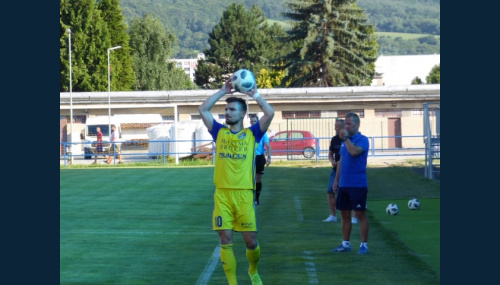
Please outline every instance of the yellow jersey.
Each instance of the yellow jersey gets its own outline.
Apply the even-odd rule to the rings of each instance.
[[[249,128],[245,128],[237,133],[232,133],[230,129],[214,120],[214,122],[211,134],[216,144],[215,161],[214,182],[217,188],[245,190],[243,189],[254,189],[255,175],[255,156],[258,143],[264,134],[260,129],[260,123],[255,124]]]

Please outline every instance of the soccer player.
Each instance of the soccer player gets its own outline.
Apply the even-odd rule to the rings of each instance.
[[[340,149],[342,142],[339,136],[339,131],[344,128],[344,119],[337,119],[334,126],[335,127],[336,135],[332,138],[330,142],[328,158],[332,166],[332,170],[329,177],[328,187],[327,189],[328,203],[330,211],[330,215],[323,221],[326,222],[337,222],[336,211],[336,205],[335,194],[333,189],[333,185],[335,180],[336,174],[337,164],[340,159]],[[351,219],[352,224],[356,224],[357,220],[354,214]]]
[[[243,120],[247,112],[247,107],[243,99],[235,97],[226,98],[225,117],[227,126],[218,123],[213,117],[210,111],[217,101],[225,95],[234,93],[231,89],[231,79],[228,79],[220,90],[209,97],[205,102],[200,105],[199,110],[202,119],[217,146],[215,160],[214,183],[216,187],[214,195],[214,207],[212,225],[214,230],[218,232],[220,239],[220,252],[222,265],[230,285],[237,284],[236,271],[237,266],[233,250],[233,231],[241,232],[246,246],[246,256],[249,263],[249,275],[253,285],[263,284],[257,270],[257,266],[260,256],[260,246],[257,239],[257,225],[254,202],[255,164],[255,153],[257,145],[268,128],[274,116],[274,110],[262,96],[258,93],[256,88],[248,92],[242,92],[254,98],[260,107],[264,114],[259,122],[248,128],[243,128]]]
[[[336,208],[340,210],[342,218],[342,223],[341,227],[343,240],[341,245],[331,251],[336,252],[347,252],[351,250],[350,237],[352,228],[351,211],[353,210],[357,217],[360,229],[361,243],[357,254],[366,254],[369,252],[367,242],[368,238],[369,224],[366,212],[367,192],[368,194],[366,169],[367,165],[367,159],[369,148],[369,142],[368,138],[359,132],[360,120],[359,116],[354,113],[348,113],[345,117],[345,129],[340,130],[339,136],[343,141],[340,150],[340,159],[337,165],[337,171],[333,189],[337,195]]]
[[[332,166],[332,170],[329,177],[329,181],[327,191],[329,210],[330,208],[330,215],[323,222],[337,222],[335,203],[336,203],[334,190],[333,189],[333,185],[335,181],[337,165],[337,163],[340,159],[340,149],[342,142],[338,134],[340,130],[344,128],[344,119],[337,119],[334,126],[335,127],[336,135],[332,138],[330,142],[328,158]]]
[[[260,206],[260,200],[259,200],[262,188],[262,176],[264,173],[264,167],[269,165],[271,162],[271,155],[272,149],[266,132],[260,142],[257,149],[256,154],[256,191],[255,204]],[[251,115],[250,119],[251,126],[257,123],[259,119],[257,115]],[[267,151],[267,161],[265,155],[265,154]]]

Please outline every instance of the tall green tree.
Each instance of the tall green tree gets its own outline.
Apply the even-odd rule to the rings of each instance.
[[[136,86],[137,90],[165,90],[168,88],[169,64],[168,59],[172,54],[174,45],[176,41],[176,36],[168,31],[158,19],[148,14],[140,18],[135,18],[131,21],[130,38],[130,45],[133,50],[133,61],[136,78]]]
[[[285,41],[294,42],[294,50],[281,59],[285,63],[283,68],[287,70],[287,74],[282,81],[283,86],[288,82],[290,87],[320,86],[346,86],[369,85],[374,74],[376,57],[378,47],[373,26],[368,23],[367,17],[364,13],[356,4],[356,0],[295,0],[287,3],[287,7],[292,11],[283,13],[286,17],[292,20],[293,27],[289,31]]]
[[[440,84],[440,64],[436,65],[435,65],[431,70],[429,74],[426,78],[427,85],[428,84]]]
[[[133,67],[130,44],[130,38],[127,30],[128,28],[123,15],[119,0],[99,0],[97,6],[101,13],[103,19],[107,24],[111,39],[111,44],[109,48],[116,46],[121,46],[121,50],[113,51],[113,56],[110,56],[111,76],[111,89],[117,91],[130,91],[134,89],[135,83],[135,75]]]
[[[102,18],[101,13],[97,8],[94,0],[60,0],[60,91],[69,91],[69,63],[68,36],[66,29],[71,29],[72,80],[72,91],[103,91],[107,90],[107,49],[111,43],[111,38],[107,25]]]
[[[268,25],[266,17],[263,14],[261,9],[254,5],[250,10],[246,9],[242,4],[233,3],[227,7],[222,16],[218,25],[215,26],[209,36],[208,42],[210,47],[204,50],[206,58],[198,60],[198,66],[195,75],[195,83],[203,88],[212,89],[220,88],[225,80],[234,72],[242,68],[252,70],[257,77],[260,69],[269,67],[275,56],[279,54],[284,49],[280,48],[285,45],[279,42],[276,37],[285,35],[285,31],[278,25]]]
[[[68,0],[60,0],[60,92],[69,91],[70,79],[69,54],[69,36],[67,33],[67,29],[70,29],[70,26],[65,23],[69,21],[70,15],[70,5]]]

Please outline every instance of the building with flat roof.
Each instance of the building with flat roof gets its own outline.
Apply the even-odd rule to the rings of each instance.
[[[192,82],[194,82],[196,67],[197,69],[198,60],[200,59],[204,59],[205,57],[204,53],[198,53],[198,54],[197,58],[185,59],[171,59],[177,63],[177,67],[183,69],[185,72],[190,78]]]
[[[379,56],[375,64],[375,72],[382,75],[372,79],[372,86],[387,86],[406,85],[410,85],[412,81],[415,77],[419,77],[423,83],[426,83],[426,78],[434,66],[440,64],[440,54],[435,54],[431,55],[409,55],[387,56]]]
[[[270,127],[270,132],[277,132],[291,128],[315,130],[314,135],[318,137],[329,137],[334,135],[334,127],[330,119],[343,118],[349,112],[356,112],[361,118],[360,131],[366,136],[380,137],[376,144],[395,148],[422,147],[424,143],[421,137],[409,138],[402,142],[397,136],[421,136],[424,131],[424,103],[440,103],[440,84],[427,84],[425,85],[379,86],[294,88],[259,89],[259,93],[275,108],[275,115]],[[108,105],[108,92],[72,92],[73,115],[81,121],[89,116],[107,115],[110,107],[112,115],[129,114],[159,113],[166,119],[173,120],[172,113],[165,113],[172,105],[177,109],[175,118],[179,121],[200,119],[198,108],[205,100],[218,90],[167,90],[163,91],[142,91],[112,92],[109,97],[112,104]],[[60,116],[70,116],[70,92],[60,92]],[[259,107],[253,99],[237,92],[233,95],[246,99],[248,103],[248,114],[262,115]],[[226,103],[222,97],[211,110],[216,119],[224,120]],[[434,120],[438,119],[432,114]]]

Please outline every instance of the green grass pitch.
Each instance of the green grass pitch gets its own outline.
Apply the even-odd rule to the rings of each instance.
[[[211,216],[213,205],[213,166],[204,167],[60,169],[60,284],[227,284],[220,261],[215,259],[219,236],[211,230]],[[341,243],[341,222],[325,223],[321,221],[329,215],[326,191],[330,167],[280,167],[272,166],[267,168],[264,176],[261,203],[257,208],[261,254],[259,272],[265,284],[440,284],[440,237],[439,184],[421,177],[404,167],[369,168],[368,214],[370,221],[369,245],[370,253],[362,257],[356,254],[359,243],[359,226],[354,224],[351,238],[354,250],[349,253],[331,253],[331,249]],[[239,233],[235,233],[234,250],[238,266],[237,271],[240,284],[251,284],[247,274],[248,266],[245,256],[245,245]],[[387,203],[397,203],[400,209],[399,216],[390,216],[385,213]],[[408,210],[407,201],[415,196],[422,202],[420,210]]]

